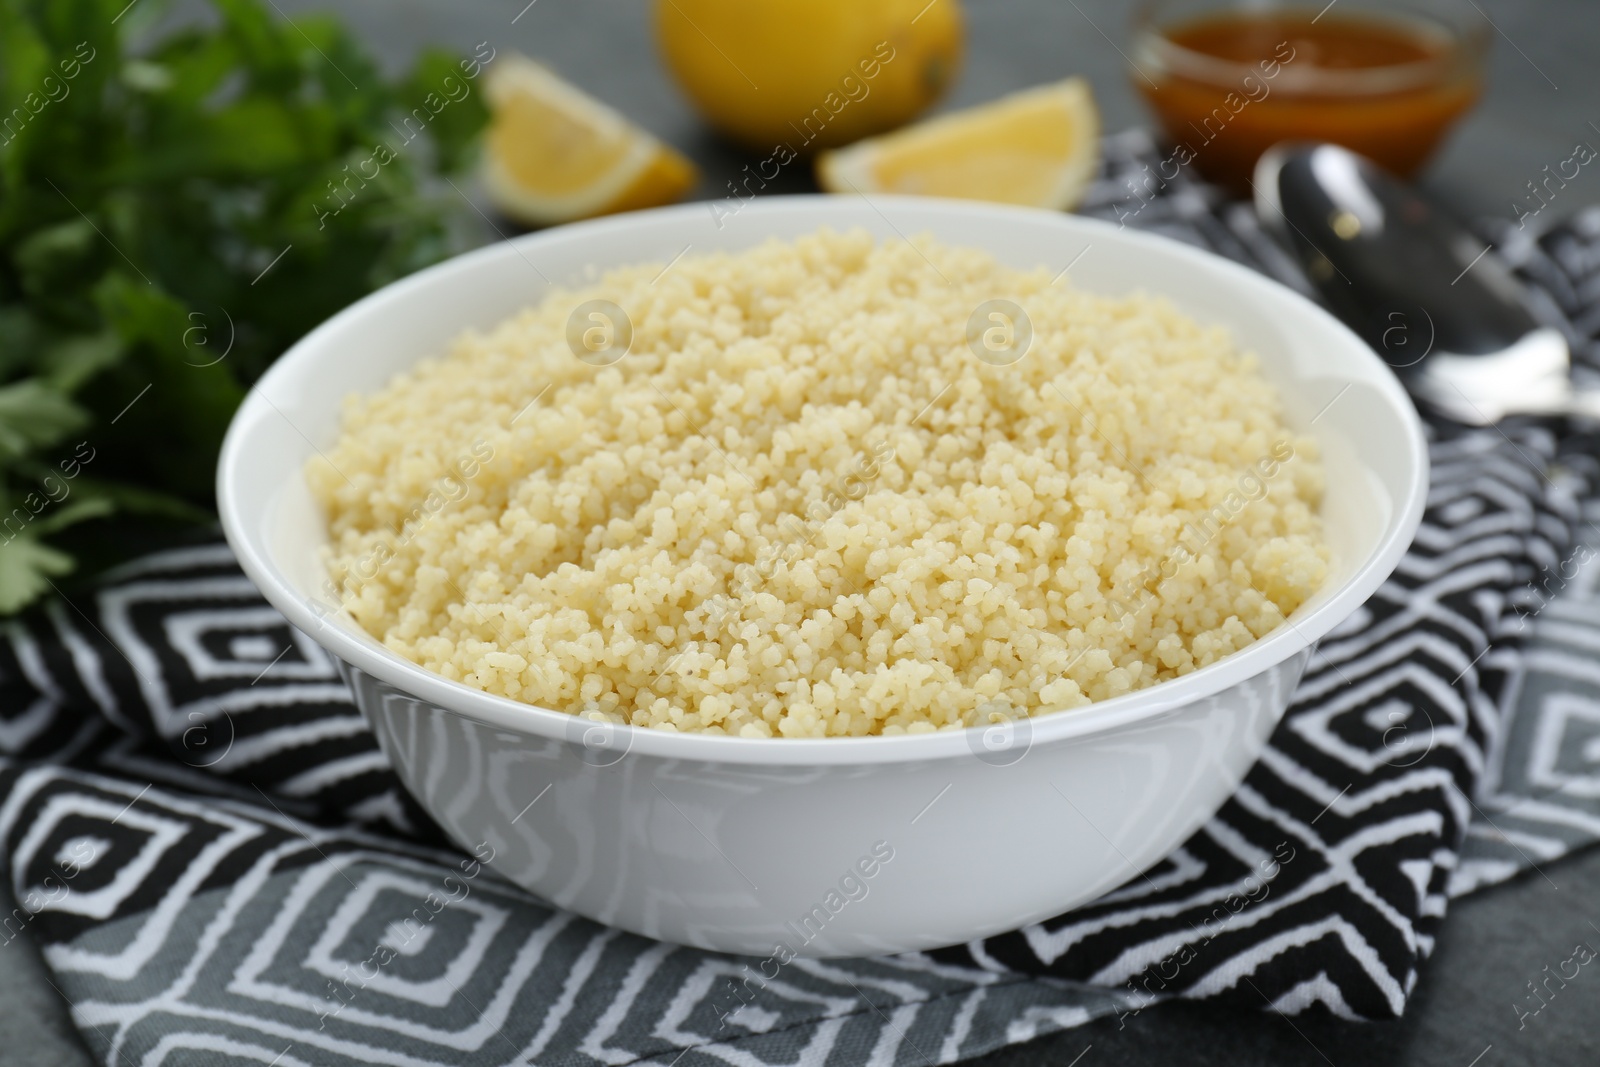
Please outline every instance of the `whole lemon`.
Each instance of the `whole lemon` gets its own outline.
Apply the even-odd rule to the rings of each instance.
[[[962,53],[962,16],[957,0],[655,0],[655,25],[662,54],[682,88],[716,129],[753,150],[769,151],[781,143],[798,153],[850,142],[906,123],[940,97],[955,75]]]

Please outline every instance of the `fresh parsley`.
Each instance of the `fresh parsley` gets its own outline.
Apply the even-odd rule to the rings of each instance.
[[[179,11],[152,0],[0,0],[0,614],[13,612],[51,589],[54,579],[136,543],[128,531],[147,521],[209,521],[215,460],[222,434],[245,390],[277,356],[309,329],[364,294],[456,250],[467,205],[431,179],[464,163],[486,116],[478,78],[495,54],[487,44],[466,57],[428,51],[401,77],[386,77],[332,17],[282,18],[258,0],[218,0]]]

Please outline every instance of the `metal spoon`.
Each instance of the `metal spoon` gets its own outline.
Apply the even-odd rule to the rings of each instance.
[[[1535,322],[1518,281],[1461,225],[1414,190],[1363,157],[1335,145],[1285,143],[1270,149],[1257,163],[1254,176],[1255,206],[1261,221],[1295,252],[1311,281],[1330,308],[1378,351],[1419,399],[1459,422],[1484,426],[1513,414],[1600,416],[1600,390],[1574,390],[1569,377],[1570,352],[1563,334]]]

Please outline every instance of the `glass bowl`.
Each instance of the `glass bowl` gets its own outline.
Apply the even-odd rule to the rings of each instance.
[[[1322,6],[1263,0],[1148,0],[1135,11],[1131,77],[1173,142],[1172,154],[1162,161],[1161,178],[1169,180],[1190,163],[1207,177],[1244,194],[1258,156],[1279,141],[1329,141],[1351,149],[1408,178],[1426,162],[1450,127],[1476,102],[1481,90],[1489,26],[1469,0],[1346,0]]]

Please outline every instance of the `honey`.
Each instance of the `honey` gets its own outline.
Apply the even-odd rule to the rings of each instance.
[[[1390,15],[1269,9],[1225,11],[1161,26],[1147,35],[1136,55],[1134,81],[1176,145],[1167,169],[1192,163],[1208,178],[1247,193],[1253,163],[1271,145],[1288,140],[1328,141],[1349,147],[1401,176],[1411,176],[1427,160],[1451,124],[1475,103],[1481,89],[1481,43],[1420,19]]]

